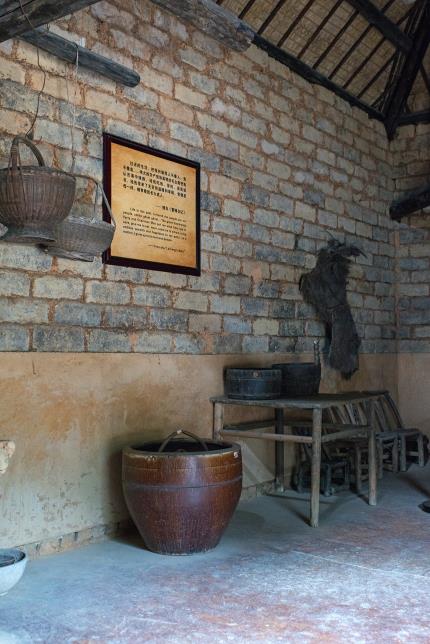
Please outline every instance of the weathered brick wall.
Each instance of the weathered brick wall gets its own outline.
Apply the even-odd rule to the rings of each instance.
[[[244,54],[234,53],[147,2],[100,2],[52,28],[69,31],[69,37],[84,37],[88,47],[136,69],[142,76],[141,86],[129,90],[82,69],[75,92],[72,68],[41,52],[40,61],[47,74],[35,136],[48,162],[67,170],[71,162],[71,107],[66,98],[76,96],[76,169],[102,179],[101,134],[103,130],[202,162],[202,274],[200,278],[70,261],[51,258],[32,248],[0,244],[0,349],[8,351],[66,351],[224,353],[309,350],[322,331],[311,310],[303,304],[298,291],[299,275],[314,265],[316,251],[332,235],[358,244],[367,254],[354,265],[349,295],[365,352],[395,351],[394,247],[387,207],[392,198],[391,157],[383,126],[320,87],[310,85],[254,47]],[[26,130],[31,122],[43,76],[37,65],[36,49],[18,40],[0,45],[0,155],[5,162],[12,135]],[[90,215],[93,190],[82,184],[74,212]]]
[[[403,219],[398,231],[398,297],[399,319],[399,352],[430,352],[430,208]],[[430,125],[421,124],[417,126],[400,127],[397,138],[392,143],[395,183],[395,191],[397,196],[425,185],[430,182]]]

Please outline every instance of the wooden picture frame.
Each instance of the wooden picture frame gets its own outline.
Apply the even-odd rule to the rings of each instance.
[[[194,275],[199,276],[201,271],[200,252],[200,164],[190,160],[103,132],[103,153],[104,189],[116,223],[116,229],[112,245],[103,255],[103,261],[108,264]],[[104,207],[103,215],[104,221],[112,221],[108,212]]]

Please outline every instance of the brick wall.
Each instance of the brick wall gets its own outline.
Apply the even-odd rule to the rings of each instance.
[[[430,352],[430,207],[424,211],[415,213],[412,217],[404,218],[398,232],[398,282],[399,340],[398,348],[400,352]],[[430,183],[430,125],[422,125],[402,127],[392,145],[395,179],[395,191],[397,196]]]
[[[72,109],[66,98],[76,96],[76,170],[102,179],[101,134],[105,131],[200,161],[202,168],[202,276],[198,278],[157,272],[52,259],[34,248],[0,244],[0,349],[4,351],[47,351],[225,353],[308,350],[323,330],[298,294],[298,276],[313,266],[317,249],[332,235],[358,244],[367,254],[354,265],[349,297],[366,352],[395,351],[395,249],[387,207],[392,198],[391,157],[383,126],[320,87],[311,85],[253,47],[244,54],[234,53],[147,2],[102,2],[53,26],[53,31],[69,31],[68,38],[85,38],[87,47],[136,69],[143,79],[138,88],[124,88],[82,69],[75,89],[72,68],[41,52],[40,62],[47,75],[35,136],[48,163],[69,170]],[[43,76],[37,64],[36,49],[18,40],[0,44],[0,156],[4,165],[12,135],[26,130],[32,118]],[[74,213],[92,214],[93,188],[80,184]]]

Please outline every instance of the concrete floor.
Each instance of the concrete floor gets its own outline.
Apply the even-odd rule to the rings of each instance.
[[[220,545],[211,553],[189,557],[165,557],[145,551],[136,537],[106,542],[31,562],[20,584],[0,601],[0,644],[67,643],[154,644],[207,643],[355,643],[430,643],[430,517],[417,506],[430,495],[430,466],[423,469],[413,466],[406,475],[386,475],[380,489],[378,507],[370,507],[361,499],[348,493],[339,496],[336,502],[322,505],[321,528],[312,530],[303,521],[308,506],[302,501],[265,497],[242,503]]]

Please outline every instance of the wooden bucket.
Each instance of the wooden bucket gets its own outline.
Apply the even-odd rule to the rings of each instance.
[[[234,399],[253,400],[266,400],[279,398],[281,394],[281,370],[273,368],[227,368],[225,371],[225,392],[228,397]]]
[[[213,441],[203,441],[193,434],[179,430],[172,434],[163,442],[150,442],[135,446],[126,447],[123,451],[123,489],[128,508],[147,548],[160,554],[185,555],[211,550],[217,545],[232,516],[240,497],[242,486],[242,465],[240,445]],[[192,441],[177,438],[181,433],[193,437]]]

